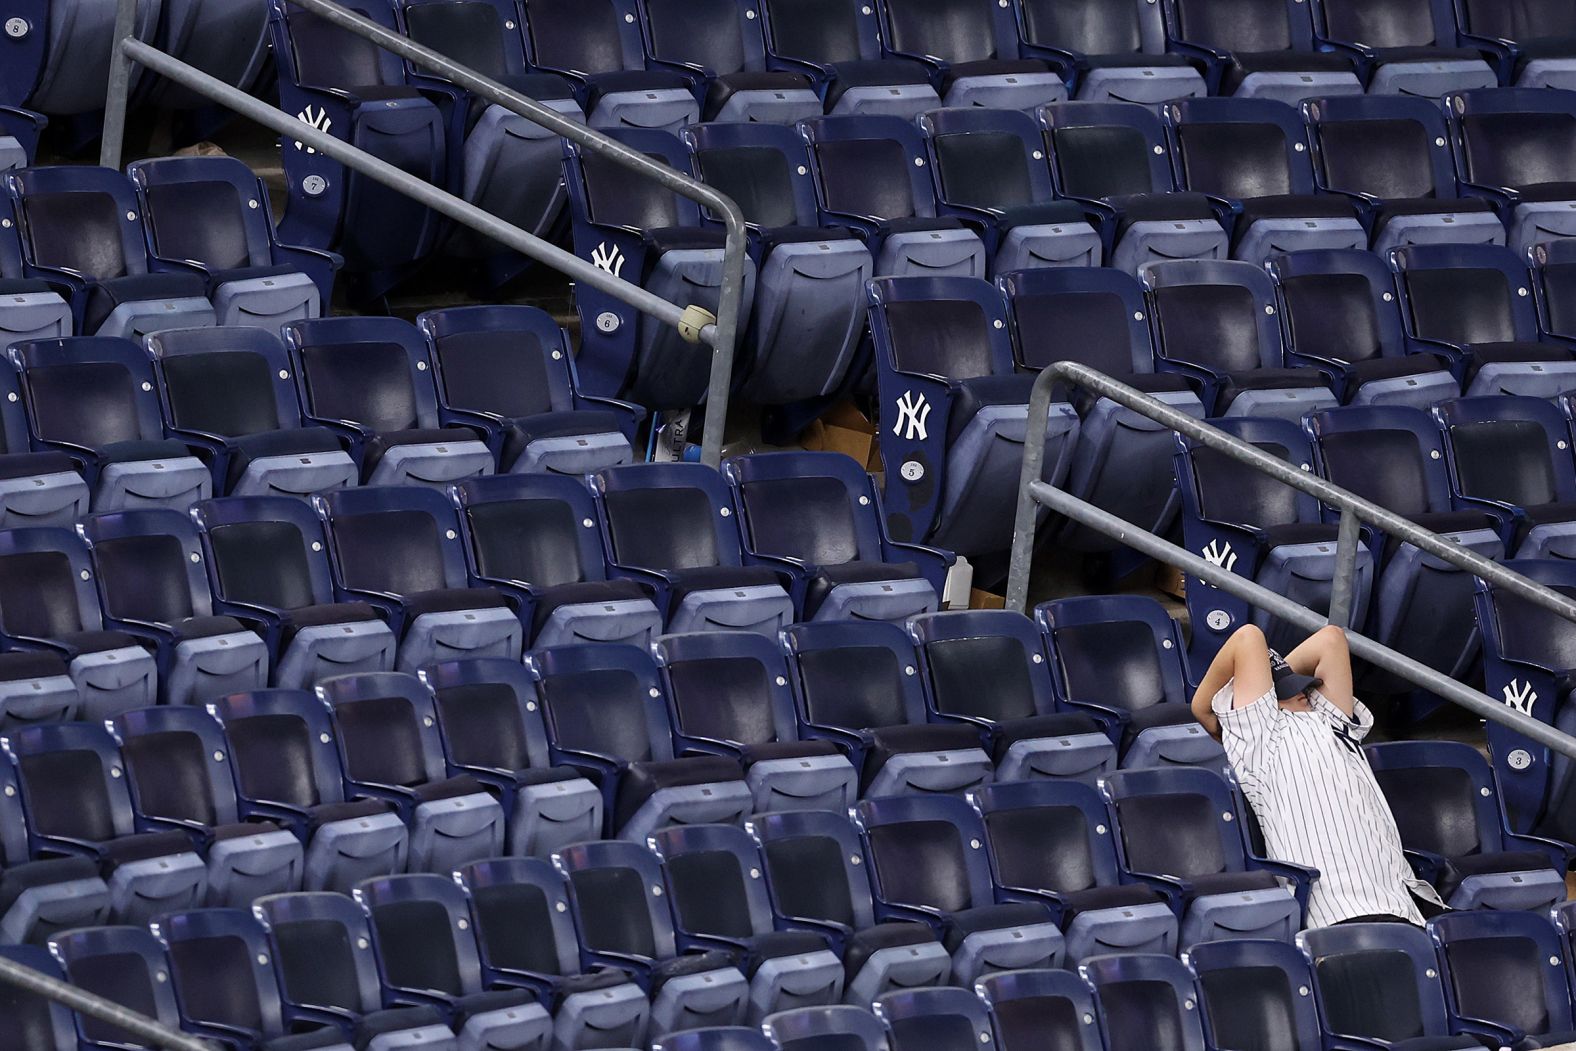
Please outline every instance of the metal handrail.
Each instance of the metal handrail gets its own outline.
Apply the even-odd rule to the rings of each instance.
[[[164,1051],[214,1051],[214,1046],[209,1042],[170,1028],[150,1018],[105,998],[11,960],[0,957],[0,982],[58,1002],[79,1014],[91,1017],[117,1027],[152,1048]]]
[[[1360,525],[1366,521],[1394,538],[1576,623],[1576,601],[1448,540],[1387,509],[1163,403],[1095,369],[1073,362],[1056,362],[1043,369],[1032,387],[1026,434],[1044,435],[1054,388],[1060,382],[1112,400],[1223,455],[1315,497],[1340,512],[1335,576],[1329,617],[1322,616],[1111,513],[1042,481],[1044,441],[1025,441],[1005,606],[1021,611],[1026,609],[1038,506],[1043,505],[1144,554],[1176,566],[1285,620],[1312,631],[1330,622],[1345,627],[1352,604]],[[1576,739],[1410,658],[1347,629],[1353,653],[1488,720],[1498,722],[1562,754],[1576,758]]]
[[[647,176],[673,192],[700,203],[722,219],[726,232],[718,309],[713,323],[693,325],[702,307],[681,308],[459,198],[355,148],[134,37],[135,0],[118,0],[115,39],[120,43],[112,52],[100,160],[102,167],[120,168],[132,62],[136,63],[338,161],[527,256],[547,264],[679,330],[688,342],[711,344],[712,361],[705,409],[701,461],[716,467],[720,463],[743,300],[747,243],[746,217],[732,199],[714,189],[395,32],[390,31],[330,0],[293,0],[289,1],[430,71],[481,97],[580,145],[586,151]]]

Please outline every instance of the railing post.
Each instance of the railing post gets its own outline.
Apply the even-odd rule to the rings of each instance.
[[[118,170],[121,165],[125,126],[127,120],[132,62],[122,46],[123,42],[134,36],[137,0],[118,0],[114,32],[114,45],[111,50],[106,101],[102,131],[99,165]]]
[[[1356,591],[1357,558],[1361,523],[1357,514],[1350,510],[1342,510],[1339,519],[1337,549],[1328,619],[1329,624],[1344,628],[1350,626]]]
[[[1027,416],[1023,457],[1014,522],[1008,577],[1004,606],[1008,609],[1026,612],[1039,507],[1029,496],[1031,484],[1042,480],[1044,449],[1044,436],[1048,423],[1051,398],[1057,378],[1056,371],[1057,366],[1053,364],[1042,371],[1032,386]]]

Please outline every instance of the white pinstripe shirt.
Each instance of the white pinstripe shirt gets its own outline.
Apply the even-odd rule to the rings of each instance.
[[[1221,724],[1224,750],[1261,825],[1269,857],[1317,868],[1321,874],[1312,889],[1306,926],[1325,926],[1358,916],[1385,914],[1423,923],[1409,890],[1429,900],[1438,900],[1433,887],[1415,877],[1405,858],[1395,820],[1359,744],[1373,726],[1373,714],[1358,700],[1351,719],[1316,689],[1310,695],[1313,711],[1288,711],[1280,706],[1272,690],[1245,707],[1234,709],[1231,681],[1213,697],[1212,707]]]

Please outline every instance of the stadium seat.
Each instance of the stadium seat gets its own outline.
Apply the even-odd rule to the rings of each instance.
[[[0,532],[0,635],[9,649],[40,650],[61,656],[80,697],[76,717],[98,723],[126,710],[152,705],[157,700],[158,678],[155,660],[129,633],[105,629],[87,546],[81,537],[64,528],[38,527]],[[37,676],[41,669],[14,669],[19,678]]]
[[[1103,780],[1101,788],[1107,802],[1122,870],[1164,894],[1181,920],[1180,945],[1184,950],[1198,943],[1228,938],[1262,938],[1287,942],[1300,929],[1314,873],[1297,865],[1255,857],[1249,853],[1242,807],[1225,778],[1213,771],[1177,767],[1119,771]]]
[[[327,427],[347,440],[367,485],[424,485],[439,489],[466,478],[494,473],[495,463],[491,452],[473,429],[441,423],[427,346],[413,325],[395,318],[341,317],[290,323],[281,329],[292,358],[308,424]]]
[[[380,612],[399,641],[396,669],[411,672],[432,661],[468,657],[518,657],[522,650],[523,628],[506,596],[492,588],[470,588],[454,508],[441,494],[423,486],[341,489],[314,498],[327,537],[334,573],[335,597],[341,602],[365,602]]]
[[[1382,1045],[1398,1051],[1447,1051],[1479,1048],[1481,1042],[1470,1036],[1452,1036],[1437,959],[1428,934],[1420,928],[1397,923],[1366,923],[1329,926],[1301,932],[1296,940],[1315,972],[1313,987],[1328,1046],[1342,1040],[1360,1046]]]
[[[1183,258],[1228,258],[1228,236],[1208,198],[1200,193],[1179,193],[1163,123],[1150,109],[1117,102],[1048,104],[1039,110],[1043,141],[1057,195],[1078,201],[1100,217],[1108,264],[1131,274],[1146,262]]]
[[[762,860],[757,845],[743,829],[726,824],[663,828],[654,833],[647,843],[662,863],[662,879],[674,916],[677,941],[682,949],[729,953],[749,982],[748,1020],[757,1022],[775,1011],[840,1003],[844,987],[843,961],[830,950],[830,936],[808,930],[777,930],[761,870]]]
[[[1567,977],[1570,978],[1572,971],[1569,951],[1572,944],[1573,933],[1576,929],[1576,909],[1568,901],[1555,907],[1549,911],[1550,919],[1554,922],[1561,939],[1562,947],[1565,952]]]
[[[1533,289],[1539,311],[1539,327],[1541,332],[1558,337],[1576,337],[1576,321],[1570,306],[1576,286],[1576,238],[1562,238],[1535,245],[1529,252],[1533,273]]]
[[[1084,962],[1078,971],[1093,994],[1095,1013],[1109,1048],[1145,1047],[1160,1051],[1203,1051],[1205,1044],[1193,984],[1186,966],[1173,957],[1156,954],[1137,954],[1122,956],[1107,956]]]
[[[40,994],[8,987],[0,1002],[0,1039],[17,1051],[77,1051],[78,1045],[73,1025],[73,1012],[62,1003]],[[28,968],[60,982],[64,976],[59,964],[43,946],[0,945],[0,958],[10,964]]]
[[[1203,64],[1211,94],[1273,100],[1292,104],[1309,97],[1363,93],[1352,58],[1338,53],[1314,50],[1313,29],[1304,0],[1286,0],[1242,6],[1210,0],[1163,0],[1168,50]]]
[[[263,640],[233,617],[213,615],[213,601],[196,528],[188,516],[166,508],[101,513],[83,519],[77,527],[89,546],[106,626],[153,645],[163,704],[200,704],[223,695],[266,687],[271,654]]]
[[[790,123],[822,113],[822,103],[805,73],[770,68],[767,64],[758,10],[734,0],[634,0],[647,46],[648,66],[692,77],[702,98],[702,118],[708,121]]]
[[[1181,629],[1155,600],[1139,596],[1073,597],[1045,603],[1035,609],[1036,622],[1046,639],[1058,701],[1073,710],[1089,710],[1096,718],[1117,719],[1120,727],[1119,750],[1123,767],[1183,764],[1224,768],[1225,753],[1191,716]]]
[[[1041,59],[1022,57],[1011,8],[973,3],[968,0],[880,0],[874,5],[881,20],[880,29],[884,52],[924,62],[939,79],[943,103],[947,107],[981,107],[1033,111],[1037,105],[1066,98],[1067,88],[1057,67]]]
[[[942,213],[961,219],[982,230],[992,275],[1039,267],[1096,266],[1102,262],[1103,242],[1078,202],[1055,200],[1038,127],[1033,117],[1020,111],[953,108],[933,111],[918,118]]]
[[[1283,1042],[1297,1051],[1311,1051],[1326,1046],[1317,1011],[1311,997],[1312,974],[1308,960],[1292,944],[1262,940],[1228,940],[1196,944],[1187,953],[1184,961],[1195,977],[1207,1045],[1218,1048],[1264,1046]]]
[[[467,426],[483,430],[502,471],[516,473],[557,473],[577,475],[615,464],[631,462],[635,431],[644,414],[637,406],[579,393],[566,335],[544,310],[520,306],[471,306],[428,311],[416,320],[426,339],[438,395],[440,418],[445,426]],[[435,0],[429,7],[458,6]]]
[[[748,1026],[714,1026],[680,1031],[661,1036],[652,1042],[652,1051],[776,1051],[776,1045],[758,1029]]]
[[[1265,267],[1277,289],[1277,302],[1289,341],[1287,363],[1319,368],[1336,377],[1335,390],[1347,404],[1402,404],[1424,408],[1460,393],[1459,382],[1442,359],[1429,353],[1409,354],[1391,272],[1377,254],[1359,250],[1302,251],[1270,258]]]
[[[927,797],[865,799],[854,810],[869,863],[878,916],[885,918],[919,920],[930,924],[951,954],[955,981],[970,984],[985,973],[1060,965],[1065,944],[1048,905],[1042,901],[997,903],[984,847],[985,827],[979,815],[963,799],[948,794]]]
[[[1143,289],[1136,279],[1106,267],[1022,272],[997,279],[1004,292],[1018,370],[1037,371],[1054,362],[1068,360],[1097,369],[1175,409],[1202,419],[1205,407],[1182,375],[1157,373]],[[1154,421],[1111,400],[1067,391],[1081,418],[1064,489],[1145,528],[1164,533],[1172,524],[1177,506],[1171,432]],[[1056,542],[1076,551],[1110,551],[1117,542],[1068,520],[1056,527]]]
[[[517,601],[533,647],[547,647],[576,642],[624,642],[643,646],[662,630],[662,618],[648,593],[637,581],[608,577],[603,539],[591,494],[581,479],[548,475],[502,475],[469,480],[453,488],[473,586],[494,588]]]
[[[1464,506],[1484,509],[1500,516],[1507,547],[1518,558],[1566,558],[1576,556],[1571,537],[1576,534],[1576,464],[1571,460],[1569,432],[1562,412],[1543,399],[1500,395],[1442,401],[1433,413],[1443,432],[1453,494]]]
[[[1243,576],[1312,610],[1328,612],[1335,585],[1338,526],[1323,522],[1318,500],[1185,436],[1178,436],[1176,462],[1183,507],[1182,521],[1185,546],[1225,570]],[[1230,634],[1244,623],[1254,623],[1265,631],[1269,646],[1288,653],[1307,633],[1230,593],[1201,584],[1188,589],[1187,599],[1194,628],[1189,656],[1195,667],[1206,667]],[[1312,442],[1296,424],[1280,419],[1237,417],[1214,421],[1219,429],[1307,472],[1314,470]],[[1374,554],[1364,548],[1357,553],[1349,623],[1364,624],[1374,585]]]
[[[1576,167],[1571,154],[1576,144],[1576,97],[1568,92],[1531,89],[1475,90],[1447,96],[1443,105],[1451,125],[1458,177],[1462,193],[1491,199],[1507,229],[1511,248],[1524,252],[1539,242],[1576,235],[1576,186]]]
[[[243,814],[274,820],[289,827],[305,844],[304,889],[345,893],[363,879],[404,871],[409,854],[409,832],[390,801],[349,795],[329,713],[320,700],[304,690],[274,689],[227,697],[207,706],[223,725]]]
[[[1075,97],[1080,100],[1140,103],[1152,107],[1169,99],[1206,95],[1205,79],[1183,56],[1166,53],[1163,19],[1157,5],[1130,6],[1123,0],[1017,0],[1014,5],[1022,55],[1058,63],[1075,84]]]
[[[475,777],[462,773],[451,777],[445,764],[433,695],[417,677],[396,671],[331,677],[320,682],[316,694],[331,710],[348,789],[362,795],[391,802],[411,830],[409,864],[411,871],[447,873],[468,862],[502,854],[505,841],[505,818],[500,804]]]
[[[984,277],[987,267],[987,253],[980,236],[957,218],[941,216],[919,128],[898,116],[861,114],[809,119],[797,125],[807,145],[822,225],[849,229],[866,243],[874,259],[875,277],[916,274]]]
[[[969,799],[984,821],[986,848],[999,899],[1046,903],[1066,940],[1065,958],[1072,963],[1108,953],[1156,952],[1172,954],[1177,950],[1178,921],[1164,895],[1141,883],[1123,883],[1103,801],[1093,785],[1044,781],[999,783],[972,790]]]
[[[47,125],[47,119],[40,114],[9,105],[0,105],[0,171],[7,171],[26,167],[33,163],[41,133]]]
[[[165,439],[151,363],[142,349],[130,340],[106,337],[78,337],[11,344],[10,353],[35,450],[56,451],[72,456],[92,492],[92,508],[99,511],[149,507],[170,507],[183,511],[192,503],[211,496],[212,480],[208,469],[182,442]]]
[[[564,161],[575,253],[617,277],[637,283],[657,296],[714,312],[719,308],[725,235],[720,226],[703,224],[701,206],[640,174],[566,143]],[[588,285],[579,285],[574,299],[583,325],[576,365],[585,392],[601,396],[624,398],[654,410],[685,410],[704,401],[710,374],[710,354],[700,353],[675,329]],[[681,141],[669,132],[634,128],[607,129],[611,138],[677,170],[688,170],[688,159]],[[757,277],[753,261],[747,261],[739,315],[742,328],[754,302]]]
[[[1231,235],[1232,257],[1259,265],[1273,254],[1324,248],[1366,248],[1369,240],[1354,203],[1336,196],[1316,194],[1313,167],[1307,153],[1305,127],[1296,109],[1270,99],[1196,99],[1177,100],[1163,106],[1180,189],[1206,194],[1214,200],[1219,217]]]
[[[877,1017],[887,1026],[893,1051],[964,1051],[978,1047],[986,1051],[1000,1051],[985,1005],[971,990],[955,988],[930,988],[926,989],[892,991],[877,998],[872,1007]]]
[[[763,1031],[784,1051],[819,1051],[829,1046],[855,1051],[884,1051],[888,1046],[886,1029],[865,1006],[838,1005],[829,1007],[812,1007],[782,1012],[769,1017],[763,1024]]]
[[[76,333],[137,338],[152,330],[215,324],[215,314],[202,277],[194,273],[156,272],[150,262],[139,204],[131,183],[117,171],[99,167],[59,165],[16,170],[5,176],[19,231],[24,277],[42,279],[69,294]]]
[[[456,872],[456,880],[466,893],[477,938],[484,978],[487,982],[533,989],[553,1012],[555,1045],[568,1051],[609,1045],[642,1046],[651,1008],[643,991],[618,968],[598,968],[582,974],[574,921],[567,909],[566,879],[544,858],[508,858],[474,862]]]
[[[572,908],[580,934],[583,962],[627,969],[650,994],[652,1032],[658,1034],[711,1025],[741,1024],[749,1006],[749,985],[726,951],[708,950],[680,955],[676,945],[673,919],[658,860],[643,844],[603,840],[571,846],[554,855],[554,862],[567,878]]]
[[[831,937],[842,957],[846,978],[844,1003],[864,1006],[886,991],[947,983],[951,974],[951,957],[927,923],[913,920],[876,920],[865,855],[858,833],[845,812],[800,810],[755,814],[744,826],[760,846],[773,909],[781,929],[818,931]]]
[[[5,308],[0,311],[0,337],[7,344],[22,340],[65,337],[75,332],[75,321],[69,295],[64,295],[46,279],[27,276],[13,205],[8,196],[0,193],[0,292],[6,299]]]
[[[215,611],[255,625],[274,657],[270,680],[274,686],[307,690],[324,676],[391,669],[395,664],[396,638],[370,603],[337,602],[322,523],[302,500],[282,496],[268,497],[233,497],[199,503],[192,510],[215,598]]]
[[[0,361],[0,441],[0,528],[33,525],[66,526],[88,511],[89,490],[77,463],[68,452],[56,450],[31,453],[26,414],[20,403],[20,394],[15,371],[8,360]],[[0,330],[0,342],[6,341],[10,335]]]
[[[1308,100],[1300,108],[1307,125],[1316,183],[1321,190],[1352,199],[1360,207],[1374,251],[1382,254],[1402,245],[1425,243],[1506,244],[1505,229],[1489,200],[1473,197],[1459,198],[1446,121],[1436,101],[1420,98],[1355,96]]]
[[[325,251],[281,244],[275,231],[263,181],[240,161],[229,157],[172,157],[136,162],[126,169],[141,203],[150,254],[160,268],[173,274],[195,273],[203,279],[219,325],[257,327],[275,334],[284,322],[321,316],[325,304],[331,304],[334,275],[342,261]]]
[[[782,577],[769,566],[744,564],[740,532],[726,483],[716,470],[696,463],[647,463],[604,469],[589,477],[605,538],[608,564],[616,574],[649,586],[671,632],[718,630],[749,630],[771,636],[796,617]]]
[[[31,852],[38,857],[53,855],[82,856],[97,860],[110,891],[110,913],[117,922],[141,924],[164,911],[201,906],[207,892],[206,869],[187,833],[175,831],[137,833],[129,792],[123,780],[122,759],[108,730],[85,722],[21,728],[2,740],[7,759],[14,766]]]
[[[1000,1051],[1028,1051],[1048,1045],[1060,1051],[1104,1051],[1106,1046],[1095,1022],[1092,994],[1088,986],[1071,970],[1031,969],[982,976],[975,984],[975,991],[989,1011]]]
[[[877,386],[883,424],[881,451],[888,481],[883,496],[889,530],[896,540],[920,542],[955,551],[975,562],[1003,555],[1010,543],[1024,445],[1028,439],[1028,403],[1034,376],[1017,373],[1002,294],[983,280],[961,277],[878,278],[870,287],[872,337],[875,345]],[[1055,486],[1066,477],[1080,422],[1071,405],[1055,402],[1046,425],[1043,480]]]
[[[956,559],[947,551],[891,540],[873,482],[859,464],[847,456],[829,452],[771,452],[730,458],[723,465],[723,474],[730,484],[746,551],[750,559],[792,576],[792,594],[801,620],[873,619],[898,621],[937,609]]]
[[[1419,875],[1431,882],[1451,908],[1542,911],[1564,899],[1564,873],[1572,853],[1569,844],[1510,833],[1501,814],[1492,770],[1487,760],[1471,745],[1447,741],[1405,741],[1368,745],[1364,751],[1394,814],[1408,858]]]
[[[180,1017],[173,988],[168,980],[168,962],[162,946],[144,925],[86,927],[66,932],[51,946],[51,954],[58,960],[67,981],[87,993],[97,995],[135,1011],[170,1028],[179,1030]],[[80,1014],[74,1015],[79,1048],[100,1051],[126,1048],[126,1034],[117,1025]]]
[[[706,632],[660,636],[652,645],[672,719],[679,752],[721,755],[739,760],[751,790],[756,814],[789,809],[846,809],[857,799],[858,775],[849,761],[831,741],[799,740],[792,695],[781,650],[774,641],[752,632]]]
[[[761,404],[785,404],[831,394],[844,382],[858,352],[866,314],[864,286],[874,272],[870,250],[848,230],[818,226],[816,200],[802,139],[795,129],[778,124],[696,124],[681,132],[695,176],[739,205],[749,228],[749,250],[759,278],[748,330],[738,394]]]
[[[248,92],[257,90],[270,53],[267,6],[240,0],[215,3],[175,0],[157,7],[159,22],[154,45],[181,60],[191,63],[209,75]],[[201,134],[214,118],[203,110],[211,105],[211,99],[164,78],[147,77],[140,85],[134,73],[133,83],[138,89],[133,104],[173,112],[172,130],[179,142]],[[103,39],[107,47],[114,37],[107,35]]]
[[[1202,389],[1202,398],[1216,416],[1271,416],[1295,421],[1310,411],[1338,404],[1328,377],[1312,367],[1289,367],[1283,332],[1278,318],[1274,286],[1260,264],[1217,260],[1177,260],[1146,264],[1141,275],[1146,289],[1155,336],[1157,357],[1162,369],[1180,373]]]
[[[324,1026],[288,1034],[276,974],[265,933],[251,912],[238,908],[213,908],[163,914],[150,927],[164,947],[183,1027],[192,1033],[221,1038],[232,1044],[258,1051],[303,1051],[324,1048],[347,1051],[352,1047],[338,1027]]]
[[[1503,4],[1485,0],[1457,0],[1455,8],[1458,15],[1461,43],[1489,55],[1498,69],[1501,82],[1527,89],[1576,87],[1576,50],[1572,46],[1568,14],[1559,4],[1540,0],[1524,0]]]
[[[77,716],[81,699],[77,685],[70,677],[68,665],[62,657],[50,652],[16,651],[0,655],[0,730],[8,730],[21,725],[72,721]]]
[[[1017,781],[1032,778],[1073,778],[1092,783],[1115,766],[1116,749],[1104,729],[1116,721],[1102,723],[1083,711],[1068,711],[1057,706],[1042,637],[1029,617],[1007,610],[960,610],[915,616],[907,622],[924,679],[930,716],[940,723],[957,722],[976,727],[988,745],[999,781]]]
[[[1363,0],[1313,0],[1311,5],[1315,42],[1338,53],[1350,55],[1357,63],[1370,95],[1408,95],[1435,102],[1448,92],[1498,86],[1498,78],[1479,48],[1458,45],[1456,18],[1450,4],[1436,0],[1383,0],[1379,4]]]
[[[32,861],[15,766],[6,759],[0,762],[0,891],[0,947],[16,944],[43,945],[60,931],[110,922],[111,895],[95,859],[82,856],[67,856]]]
[[[162,331],[146,340],[169,433],[189,447],[201,450],[210,466],[215,492],[238,496],[275,495],[305,496],[321,490],[359,484],[360,472],[337,435],[325,426],[302,427],[302,410],[290,360],[276,332],[229,326]]]
[[[470,915],[465,895],[448,874],[408,874],[367,880],[356,887],[355,896],[369,917],[380,978],[396,1002],[435,1006],[443,1011],[462,1048],[518,1047],[522,1051],[547,1051],[552,1035],[552,1021],[531,990],[502,986],[491,988],[485,986],[475,934],[470,929]]]
[[[603,824],[602,799],[598,789],[569,766],[549,766],[547,741],[534,691],[521,663],[507,658],[474,658],[427,665],[418,673],[432,694],[435,711],[450,775],[472,777],[500,797],[507,825],[507,845],[510,854],[545,857],[558,846],[598,836]]]
[[[738,823],[754,805],[738,762],[718,755],[675,757],[671,727],[655,663],[649,653],[632,645],[566,646],[533,651],[525,657],[546,722],[552,762],[577,768],[602,789],[608,834],[640,842],[654,830],[669,824]]]
[[[303,844],[280,824],[264,819],[243,820],[222,727],[199,706],[164,705],[123,713],[108,724],[119,745],[133,810],[140,826],[151,831],[179,831],[188,835],[207,860],[207,905],[248,908],[255,897],[301,889],[303,874]]]
[[[908,118],[942,105],[927,67],[918,61],[882,55],[875,10],[854,0],[748,0],[761,15],[768,63],[810,75],[820,93],[826,114],[886,113]]]
[[[625,127],[675,131],[700,119],[700,108],[687,76],[670,71],[646,71],[641,30],[630,0],[519,0],[528,58],[533,68],[567,77],[576,85],[578,97],[591,127],[603,130]]]
[[[1429,925],[1441,967],[1446,1000],[1454,1027],[1463,1033],[1478,1034],[1501,1045],[1522,1048],[1548,1048],[1576,1041],[1576,1022],[1560,962],[1568,949],[1559,931],[1544,914],[1491,910],[1457,912],[1435,918]]]
[[[441,1051],[453,1046],[454,1035],[444,1023],[443,1015],[431,1006],[384,1006],[385,992],[377,970],[366,913],[349,897],[327,891],[272,895],[258,900],[252,910],[267,935],[287,1019],[335,1025],[366,1051],[393,1051],[406,1048]]]
[[[976,727],[961,723],[927,723],[924,689],[912,643],[900,626],[879,622],[824,622],[789,626],[782,635],[792,673],[803,738],[835,741],[861,772],[861,794],[868,797],[931,792],[960,792],[993,779],[993,768]]]

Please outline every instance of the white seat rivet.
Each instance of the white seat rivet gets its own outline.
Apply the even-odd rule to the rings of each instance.
[[[151,382],[145,381],[141,384],[141,389],[146,392],[152,390],[152,386]]]
[[[783,676],[780,675],[775,677],[775,684],[780,687],[786,685],[788,680]]]
[[[1103,824],[1097,824],[1096,829],[1097,834],[1101,835],[1105,835],[1107,832],[1107,827]]]
[[[923,167],[925,163],[924,159],[917,156],[914,160],[914,165],[917,167]]]
[[[284,380],[289,378],[289,374],[288,370],[280,369],[278,374],[280,379]]]
[[[259,966],[267,966],[269,962],[269,958],[267,954],[259,953],[257,959]]]
[[[125,214],[128,221],[136,221],[137,217],[136,213],[133,211],[129,211]]]
[[[649,689],[649,695],[653,698],[657,698],[661,696],[660,690],[654,687]]]
[[[583,527],[587,528],[591,528],[594,526],[594,522],[590,517],[583,519],[582,523]]]
[[[720,513],[722,517],[729,517],[731,514],[731,509],[727,507],[720,508]]]
[[[1038,664],[1043,662],[1043,655],[1039,654],[1033,654],[1032,659],[1033,663]]]
[[[200,563],[201,559],[200,553],[193,551],[189,556],[190,561],[194,563]]]
[[[365,950],[369,948],[369,943],[367,939],[363,937],[364,938],[358,938],[356,943],[358,949]]]
[[[311,549],[315,552],[319,552],[322,550],[322,546],[321,542],[317,541],[313,541],[311,545]]]
[[[462,918],[457,921],[457,927],[461,930],[468,930],[469,926],[468,920]]]
[[[81,570],[80,575],[81,579],[85,581],[91,579],[91,573],[87,570]]]
[[[915,674],[915,669],[913,665],[905,666],[905,674],[911,676]]]
[[[662,887],[653,884],[652,891],[653,896],[662,896],[663,892]]]
[[[224,762],[226,757],[225,754],[222,750],[217,750],[213,753],[213,757],[216,762]]]
[[[445,531],[445,535],[446,539],[452,540],[456,539],[457,535],[456,530],[450,529]]]

